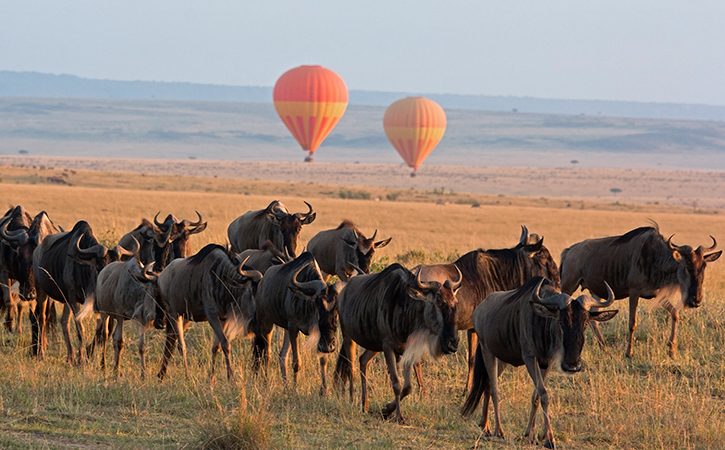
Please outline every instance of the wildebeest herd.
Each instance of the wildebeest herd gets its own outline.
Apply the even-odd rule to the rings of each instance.
[[[169,361],[178,346],[186,368],[188,363],[184,334],[191,322],[209,322],[214,334],[210,374],[213,378],[216,355],[222,350],[228,379],[235,378],[230,342],[237,336],[251,336],[254,371],[266,370],[275,326],[285,333],[279,357],[282,379],[288,384],[288,355],[292,354],[292,384],[296,383],[300,366],[299,333],[308,335],[319,351],[322,396],[327,392],[327,359],[340,345],[333,376],[334,387],[354,398],[353,379],[357,346],[363,351],[359,357],[362,410],[368,410],[367,365],[377,353],[383,353],[395,397],[381,409],[384,417],[402,423],[401,401],[412,391],[411,374],[424,386],[421,359],[455,353],[459,343],[458,331],[468,332],[468,370],[463,415],[470,415],[483,399],[482,427],[486,435],[502,436],[497,378],[506,365],[525,366],[535,385],[526,435],[535,443],[534,425],[539,404],[544,414],[543,445],[555,447],[544,378],[553,370],[571,374],[582,371],[581,355],[587,324],[604,346],[597,324],[615,317],[617,310],[606,309],[617,299],[629,298],[629,335],[626,356],[631,356],[638,301],[643,298],[661,302],[671,312],[670,356],[675,357],[677,324],[681,308],[701,306],[705,266],[721,257],[714,237],[709,247],[673,244],[673,237],[663,238],[656,224],[631,230],[624,235],[584,240],[564,250],[558,267],[542,238],[522,226],[519,240],[512,248],[471,250],[453,262],[407,268],[395,262],[377,273],[370,273],[374,252],[388,244],[392,238],[377,240],[377,229],[368,237],[348,219],[314,236],[298,255],[300,229],[317,218],[312,206],[307,202],[307,212],[291,213],[280,201],[272,201],[266,208],[244,213],[228,226],[229,245],[209,244],[191,256],[189,238],[207,227],[199,212],[195,220],[180,220],[170,214],[161,222],[158,212],[152,221],[144,219],[110,248],[100,243],[89,224],[81,219],[68,232],[55,224],[44,211],[33,217],[21,206],[11,207],[0,220],[0,281],[6,328],[21,332],[23,311],[29,305],[32,336],[31,355],[42,358],[46,348],[48,323],[55,320],[55,302],[62,306],[60,322],[69,362],[81,363],[100,347],[101,365],[105,367],[105,344],[112,333],[116,374],[123,346],[123,321],[132,320],[138,324],[141,377],[145,377],[144,336],[151,328],[165,329],[166,337],[158,378],[166,377]],[[95,336],[89,343],[84,342],[83,318],[96,316]],[[493,402],[494,430],[489,426],[488,405]],[[75,326],[77,350],[71,340],[71,318]],[[588,292],[572,296],[578,288]]]

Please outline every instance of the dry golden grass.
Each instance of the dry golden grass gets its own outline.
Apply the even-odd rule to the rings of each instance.
[[[502,377],[502,416],[509,440],[505,443],[482,440],[475,419],[461,419],[458,413],[462,400],[465,366],[463,345],[457,354],[425,365],[428,391],[423,398],[416,393],[403,403],[408,425],[387,424],[374,414],[364,415],[343,396],[319,397],[316,360],[308,348],[303,351],[301,382],[296,392],[283,388],[274,358],[266,381],[249,375],[249,343],[235,342],[235,365],[246,375],[239,387],[220,380],[212,387],[208,382],[210,331],[206,324],[193,324],[187,337],[192,366],[187,377],[175,358],[168,380],[161,385],[154,379],[140,382],[133,327],[128,327],[121,379],[117,381],[99,372],[97,360],[80,369],[66,366],[59,336],[51,344],[50,356],[39,364],[26,356],[29,337],[1,333],[0,353],[0,447],[171,447],[202,445],[204,434],[217,432],[211,422],[226,430],[241,430],[253,436],[263,427],[273,448],[447,448],[521,446],[532,385],[524,369],[508,370]],[[589,369],[574,377],[553,376],[549,379],[555,435],[563,448],[725,448],[725,361],[724,357],[725,265],[721,260],[708,268],[705,286],[707,298],[703,308],[685,312],[680,333],[680,357],[668,359],[665,342],[668,329],[663,311],[642,308],[634,359],[623,358],[626,311],[604,328],[609,347],[605,353],[589,343],[584,354]],[[472,208],[463,205],[334,199],[307,196],[319,214],[315,223],[303,229],[303,242],[321,229],[336,226],[342,218],[354,219],[367,233],[378,227],[382,236],[393,236],[393,242],[379,254],[386,261],[401,260],[408,264],[426,260],[445,259],[477,247],[508,247],[517,241],[520,223],[541,234],[555,256],[567,245],[588,237],[618,233],[646,223],[648,216],[658,221],[664,234],[677,232],[676,242],[707,243],[707,233],[725,240],[725,219],[719,215],[693,215],[640,210],[636,212],[541,208],[521,205]],[[218,180],[208,179],[193,192],[95,187],[1,184],[7,203],[21,203],[32,212],[45,208],[55,222],[69,229],[78,218],[88,220],[98,235],[111,241],[158,210],[192,218],[196,208],[210,221],[208,230],[192,239],[196,250],[208,242],[225,242],[227,224],[241,212],[263,207],[277,197],[294,210],[304,210],[303,199],[281,189],[280,195],[247,195],[197,191],[218,190]],[[371,408],[379,407],[391,397],[390,385],[381,360],[371,365]],[[152,368],[159,362],[162,333],[152,332],[148,361]],[[189,187],[189,180],[179,179],[178,185]],[[101,175],[93,182],[103,187]],[[248,414],[251,422],[238,422]]]

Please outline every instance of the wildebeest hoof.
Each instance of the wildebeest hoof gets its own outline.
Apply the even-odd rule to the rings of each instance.
[[[544,443],[544,447],[547,448],[552,449],[556,449],[555,441],[552,439],[553,440],[549,440],[547,439]]]

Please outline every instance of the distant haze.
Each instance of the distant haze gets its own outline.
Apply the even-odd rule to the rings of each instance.
[[[172,82],[127,81],[87,79],[71,75],[56,75],[28,72],[0,71],[0,97],[105,99],[112,100],[151,100],[234,102],[272,104],[272,86],[235,86]],[[464,110],[519,113],[556,114],[616,117],[725,121],[725,106],[690,104],[630,102],[617,101],[553,99],[543,99],[527,97],[439,94],[426,94],[437,101],[447,110]],[[350,106],[373,106],[386,107],[396,99],[412,94],[408,92],[392,92],[352,90],[350,94]]]
[[[320,63],[340,73],[352,90],[605,100],[725,105],[725,26],[725,3],[721,0],[684,1],[680,0],[609,0],[605,1],[531,0],[499,2],[412,0],[348,2],[338,0],[247,2],[220,1],[188,3],[169,0],[100,2],[88,0],[5,1],[0,6],[0,70],[32,71],[108,79],[175,81],[244,86],[271,86],[283,71],[300,64]]]

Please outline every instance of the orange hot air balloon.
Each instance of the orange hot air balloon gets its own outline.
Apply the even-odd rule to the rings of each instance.
[[[408,97],[390,104],[385,113],[383,123],[387,137],[409,167],[414,168],[410,176],[415,176],[416,171],[441,140],[445,132],[446,126],[446,116],[442,107],[435,102],[424,97]]]
[[[342,78],[332,71],[318,65],[296,67],[284,73],[277,81],[274,87],[273,98],[276,111],[290,132],[304,150],[310,152],[304,161],[312,161],[312,155],[340,120],[346,109],[348,102],[348,90]]]

